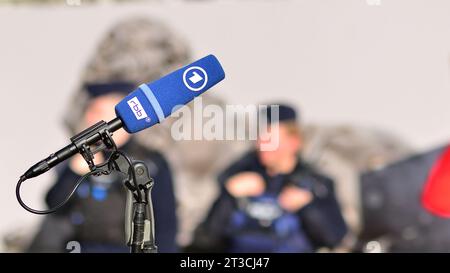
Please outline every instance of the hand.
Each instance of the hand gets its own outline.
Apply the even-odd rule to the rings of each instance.
[[[311,192],[307,190],[294,186],[288,186],[284,189],[283,189],[278,198],[278,201],[281,207],[287,211],[291,212],[295,212],[299,210],[311,202],[313,198],[313,196]]]
[[[225,182],[225,187],[229,193],[233,196],[237,198],[241,197],[256,196],[261,195],[265,189],[265,185],[264,180],[262,176],[255,172],[242,172],[231,177]]]

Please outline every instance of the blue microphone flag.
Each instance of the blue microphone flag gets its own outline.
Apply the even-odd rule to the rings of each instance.
[[[129,133],[135,133],[149,127],[161,122],[173,112],[178,109],[180,105],[185,105],[191,101],[196,97],[203,93],[219,82],[224,79],[225,75],[223,68],[217,59],[214,55],[209,55],[177,70],[153,82],[141,85],[135,90],[128,95],[120,102],[115,107],[116,114],[122,121],[124,129]]]

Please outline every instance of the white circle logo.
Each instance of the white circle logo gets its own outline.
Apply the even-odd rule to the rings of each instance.
[[[189,90],[194,91],[199,91],[203,89],[206,85],[208,80],[208,76],[205,70],[202,68],[198,66],[194,66],[185,70],[183,74],[183,81],[185,85]]]

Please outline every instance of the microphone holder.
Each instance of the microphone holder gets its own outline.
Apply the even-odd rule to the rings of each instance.
[[[127,196],[125,214],[125,235],[127,244],[130,248],[130,252],[137,253],[157,253],[157,247],[155,244],[154,217],[151,196],[151,192],[154,182],[150,175],[147,167],[143,161],[134,160],[122,151],[118,150],[116,145],[112,137],[112,132],[120,128],[121,124],[121,120],[117,118],[108,123],[101,121],[83,131],[75,136],[71,138],[72,146],[69,150],[59,153],[65,160],[74,154],[75,151],[80,153],[89,166],[90,172],[80,177],[68,196],[60,203],[54,207],[46,210],[36,210],[26,205],[21,198],[20,190],[22,183],[29,178],[34,177],[47,171],[51,168],[50,163],[54,160],[60,160],[58,156],[52,155],[47,159],[41,161],[29,169],[30,175],[25,174],[21,176],[16,186],[16,196],[19,203],[24,209],[32,213],[39,214],[47,214],[52,213],[67,203],[76,191],[78,187],[84,180],[90,176],[95,176],[108,175],[113,171],[118,172],[125,176],[123,183],[127,191]],[[103,151],[110,153],[109,158],[103,163],[96,165],[94,162],[94,154]]]
[[[126,154],[116,151],[110,157],[109,162],[114,165],[114,169],[127,175],[123,183],[127,190],[127,196],[125,214],[125,235],[127,243],[132,253],[156,253],[157,249],[155,242],[154,219],[151,195],[151,191],[154,184],[154,180],[150,176],[148,169],[144,162],[130,159]]]
[[[119,151],[105,122],[100,122],[91,127],[89,131],[83,132],[71,139],[74,144],[79,148],[81,154],[89,166],[92,175],[98,176],[103,175],[109,175],[113,170],[121,173],[125,176],[123,183],[127,190],[127,194],[125,214],[125,237],[131,253],[157,253],[157,247],[155,243],[154,219],[151,192],[154,182],[149,173],[148,168],[143,161],[134,160],[122,151]],[[94,154],[104,150],[113,151],[107,161],[98,165],[93,164]],[[97,147],[93,149],[84,142],[93,131],[101,135],[101,144]]]

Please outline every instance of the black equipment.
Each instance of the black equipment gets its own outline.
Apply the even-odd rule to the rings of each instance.
[[[32,174],[32,176],[22,175],[18,183],[16,189],[16,196],[20,205],[28,211],[37,214],[48,214],[54,212],[68,202],[82,182],[91,175],[96,176],[107,175],[114,171],[122,174],[124,177],[123,183],[127,190],[127,196],[125,216],[125,234],[127,243],[132,253],[157,253],[157,247],[155,241],[154,222],[151,192],[154,182],[149,173],[147,166],[141,161],[134,160],[118,149],[112,137],[112,132],[121,127],[119,118],[108,123],[101,121],[75,136],[71,139],[72,143],[60,151],[32,167],[27,173]],[[27,179],[35,176],[46,171],[51,167],[78,152],[81,154],[89,166],[90,172],[81,177],[75,184],[74,188],[64,201],[54,207],[47,210],[36,210],[29,207],[22,200],[20,194],[20,188],[23,182]],[[98,165],[94,164],[94,155],[100,151],[111,152],[110,156],[105,162]]]

